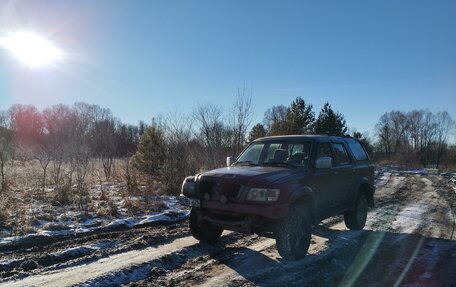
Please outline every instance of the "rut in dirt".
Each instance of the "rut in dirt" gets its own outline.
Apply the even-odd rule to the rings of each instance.
[[[441,178],[431,180],[417,175],[387,175],[377,188],[376,201],[376,208],[370,211],[365,231],[347,231],[340,216],[325,221],[314,229],[311,248],[308,255],[302,260],[295,262],[283,262],[275,249],[274,242],[268,239],[263,239],[259,242],[270,242],[258,249],[254,246],[236,247],[221,254],[190,261],[178,269],[153,272],[150,278],[137,282],[133,282],[129,286],[314,286],[415,286],[442,286],[441,283],[456,282],[456,278],[452,270],[456,269],[455,243],[452,239],[452,224],[454,220],[451,204],[450,186]]]
[[[456,267],[456,247],[454,239],[454,198],[450,184],[443,177],[393,174],[380,174],[375,197],[376,207],[369,212],[365,231],[351,231],[346,229],[341,216],[326,220],[314,228],[309,254],[302,260],[294,262],[283,261],[276,251],[275,240],[254,235],[247,236],[233,232],[223,234],[220,242],[214,245],[201,244],[188,235],[186,224],[159,228],[142,229],[135,234],[124,232],[133,238],[129,241],[121,232],[108,240],[108,242],[123,242],[105,254],[98,257],[103,251],[92,251],[80,258],[99,254],[87,261],[77,259],[63,264],[37,268],[21,274],[27,277],[14,276],[0,286],[29,286],[33,285],[54,286],[117,286],[124,284],[131,286],[328,286],[439,286],[456,281],[453,271]],[[53,252],[64,246],[78,247],[98,243],[101,238],[75,240],[70,244],[57,242],[38,250],[21,250],[16,257],[39,258],[38,254]],[[170,235],[158,240],[163,233]]]

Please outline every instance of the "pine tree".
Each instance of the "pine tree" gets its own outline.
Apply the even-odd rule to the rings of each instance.
[[[306,105],[305,101],[301,97],[297,97],[291,104],[287,110],[286,121],[286,129],[287,134],[304,134],[312,132],[312,125],[315,119],[314,111],[313,113],[312,108],[312,104]]]
[[[152,182],[153,178],[159,177],[163,168],[166,156],[166,152],[165,139],[164,133],[160,127],[155,124],[151,126],[146,128],[140,140],[137,151],[133,157],[133,163],[136,168],[141,172],[147,175],[149,187],[149,191],[151,191]]]
[[[267,133],[265,128],[262,124],[258,123],[251,129],[251,130],[249,134],[249,142],[251,142],[256,139],[259,138],[264,137],[266,134]]]
[[[317,119],[314,124],[314,132],[317,134],[323,134],[341,136],[345,136],[347,132],[346,122],[343,115],[338,112],[334,112],[329,104],[330,103],[326,103],[320,112]]]
[[[361,133],[359,132],[354,131],[352,135],[352,137],[358,140],[363,146],[368,153],[368,154],[372,154],[373,150],[374,149],[372,144],[370,142],[369,138]]]

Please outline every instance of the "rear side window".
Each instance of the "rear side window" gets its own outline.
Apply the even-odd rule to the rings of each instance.
[[[320,144],[318,152],[318,157],[333,157],[332,154],[331,148],[329,143],[324,143]]]
[[[335,164],[338,165],[345,165],[350,164],[350,160],[346,151],[343,145],[344,144],[337,143],[333,143],[332,145],[334,153],[335,159]]]
[[[353,153],[353,154],[357,161],[361,161],[369,159],[365,151],[359,142],[355,140],[351,139],[346,139],[346,142]]]

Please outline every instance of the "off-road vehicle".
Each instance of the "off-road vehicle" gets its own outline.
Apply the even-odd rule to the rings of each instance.
[[[309,247],[311,235],[311,226],[328,217],[343,214],[346,226],[350,229],[358,230],[363,229],[366,221],[368,207],[373,207],[374,184],[374,167],[362,145],[355,139],[347,137],[306,135],[302,136],[281,136],[260,138],[252,142],[237,158],[227,157],[227,167],[217,169],[187,177],[182,184],[182,202],[192,207],[189,220],[191,233],[197,240],[209,242],[217,240],[224,229],[256,234],[275,238],[278,251],[283,258],[289,260],[296,260],[305,256]]]

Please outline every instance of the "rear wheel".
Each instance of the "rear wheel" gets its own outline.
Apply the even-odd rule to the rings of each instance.
[[[189,223],[191,233],[194,238],[200,241],[213,242],[220,238],[223,231],[223,229],[219,227],[214,226],[210,223],[206,221],[198,222],[198,215],[194,208],[192,209],[190,214]]]
[[[311,234],[311,220],[308,212],[303,205],[294,204],[290,207],[288,216],[278,222],[276,233],[276,243],[277,249],[282,258],[288,260],[298,260],[304,257],[307,253],[310,244]]]
[[[361,193],[358,197],[356,205],[354,209],[355,210],[347,211],[344,215],[344,219],[346,227],[353,230],[360,230],[364,228],[366,221],[368,208],[367,201],[366,197],[364,193]]]

